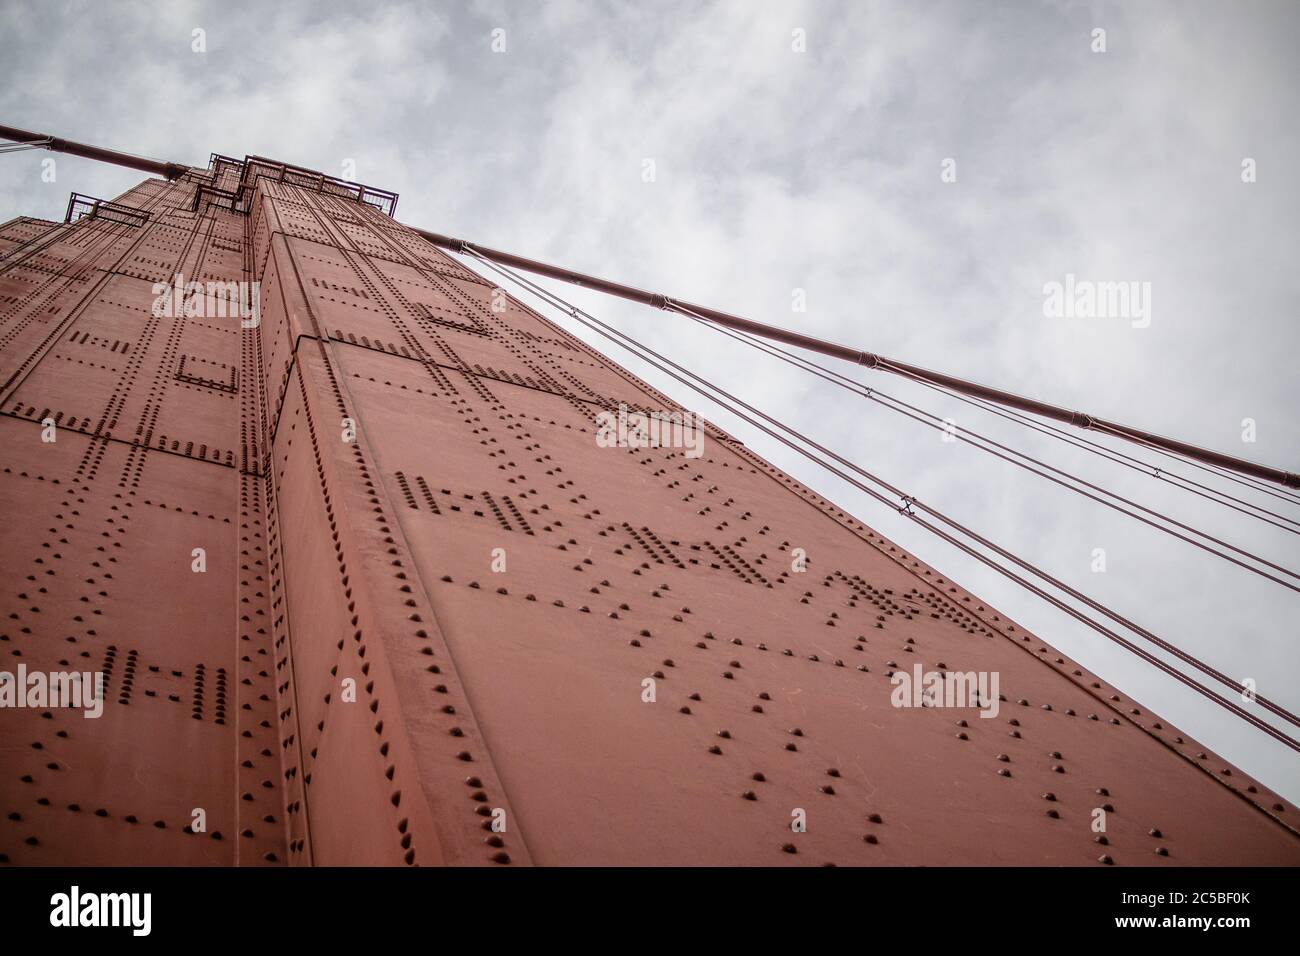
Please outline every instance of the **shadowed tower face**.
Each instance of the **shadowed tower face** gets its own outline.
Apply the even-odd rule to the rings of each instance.
[[[68,225],[21,218],[0,227],[0,563],[3,567],[0,669],[9,675],[0,716],[0,853],[7,864],[1057,864],[1300,863],[1296,810],[961,588],[391,220],[393,197],[264,160],[215,158],[210,169],[144,183],[108,204],[78,203]],[[101,714],[32,691],[32,681],[71,671],[102,676]]]

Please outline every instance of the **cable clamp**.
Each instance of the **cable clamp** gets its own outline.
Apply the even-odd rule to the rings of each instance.
[[[897,511],[903,514],[914,516],[915,513],[912,507],[914,499],[909,496],[903,496],[901,499],[901,504]]]

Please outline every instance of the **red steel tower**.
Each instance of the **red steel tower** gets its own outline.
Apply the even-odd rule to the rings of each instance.
[[[0,227],[1,671],[103,673],[102,715],[20,701],[0,712],[0,861],[10,864],[473,864],[1297,864],[1296,809],[908,553],[703,421],[700,445],[598,440],[609,423],[682,408],[392,219],[396,196],[265,159],[213,157],[210,167],[146,181],[109,203],[75,196],[64,224],[21,218]],[[953,707],[943,691],[971,674],[978,696]],[[934,699],[894,677],[938,674]]]

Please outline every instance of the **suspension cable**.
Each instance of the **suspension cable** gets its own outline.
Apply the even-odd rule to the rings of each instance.
[[[1294,578],[1300,579],[1300,574],[1108,490],[969,429],[954,431],[955,438],[1099,503],[1281,585],[1300,593],[1300,588],[1110,502],[1008,456],[1013,455],[1117,500]],[[837,385],[931,427],[945,431],[945,420],[932,413],[886,394],[879,389],[867,387],[788,351],[753,338],[744,333],[735,333],[692,315],[700,323]],[[1286,531],[1300,533],[1262,517],[1250,515]],[[965,436],[971,436],[988,445],[982,445]]]
[[[1031,429],[1130,469],[1169,483],[1174,486],[1262,520],[1264,515],[1294,526],[1300,534],[1300,522],[1224,491],[1175,473],[1082,436],[1075,436],[1046,422],[1041,422],[1015,410],[1006,409],[957,393],[921,379],[911,379],[916,383],[946,396]],[[1291,503],[1300,504],[1300,499],[1280,490],[1275,491],[1229,473],[1222,473],[1191,459],[1176,458],[1183,463]],[[818,365],[829,374],[844,378],[834,371]],[[1157,448],[1151,448],[1156,452],[1168,454]],[[1252,514],[1247,508],[1261,513]]]
[[[1000,406],[976,397],[965,395],[921,377],[900,373],[903,377],[949,397],[1007,419],[1019,422],[1034,430],[1049,434],[1067,443],[1090,450],[1102,457],[1127,461],[1133,468],[1163,480],[1176,479],[1293,524],[1300,523],[1270,511],[1255,503],[1236,498],[1225,492],[1172,473],[1150,463],[1080,435],[1074,435],[1045,421],[1039,421],[1016,409]],[[1120,435],[1123,440],[1130,440],[1157,453],[1197,469],[1289,503],[1300,505],[1300,496],[1283,487],[1271,487],[1254,478],[1229,471],[1165,449],[1153,444]],[[821,367],[832,375],[840,374]]]
[[[938,392],[1084,449],[1130,469],[1170,482],[1173,486],[1192,493],[1288,532],[1300,534],[1300,522],[1268,510],[1260,506],[1166,471],[1082,437],[1077,438],[1051,426],[1039,423],[1020,413],[999,408],[959,394],[922,380],[914,380]],[[865,397],[878,396],[940,421],[939,417],[890,396],[877,388],[866,386],[851,378],[796,353],[771,344],[747,333],[729,330],[708,321],[706,317],[699,317],[695,320],[733,338],[737,338],[754,347]],[[1247,507],[1262,513],[1255,515]],[[1180,480],[1194,487],[1185,487]],[[962,429],[971,435],[977,433]],[[1294,527],[1285,527],[1281,521]]]
[[[12,143],[0,145],[0,154],[5,154],[34,149],[46,148],[53,142],[49,137],[35,141],[20,143]]]
[[[1300,743],[1283,732],[1081,612],[1075,608],[917,515],[910,506],[916,505],[972,539],[1134,631],[1181,660],[1243,694],[1250,693],[1249,689],[1171,644],[1160,639],[958,523],[785,425],[557,296],[514,272],[480,255],[474,257],[499,274],[507,276],[595,332],[604,336],[684,385],[816,463],[873,498],[905,515],[931,532],[1085,624],[1292,749],[1300,752]],[[728,400],[746,409],[898,496],[904,507],[894,504],[890,499],[728,404]],[[1257,694],[1252,699],[1272,713],[1299,727],[1300,718]],[[726,398],[721,399],[666,367],[670,366]]]

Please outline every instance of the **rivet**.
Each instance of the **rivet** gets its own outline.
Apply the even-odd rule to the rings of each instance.
[[[874,845],[878,844],[878,838],[873,834],[868,834],[863,837],[864,842],[869,844]]]
[[[878,813],[872,813],[867,815],[866,819],[870,822],[875,824],[879,824],[883,823],[882,816]]]

